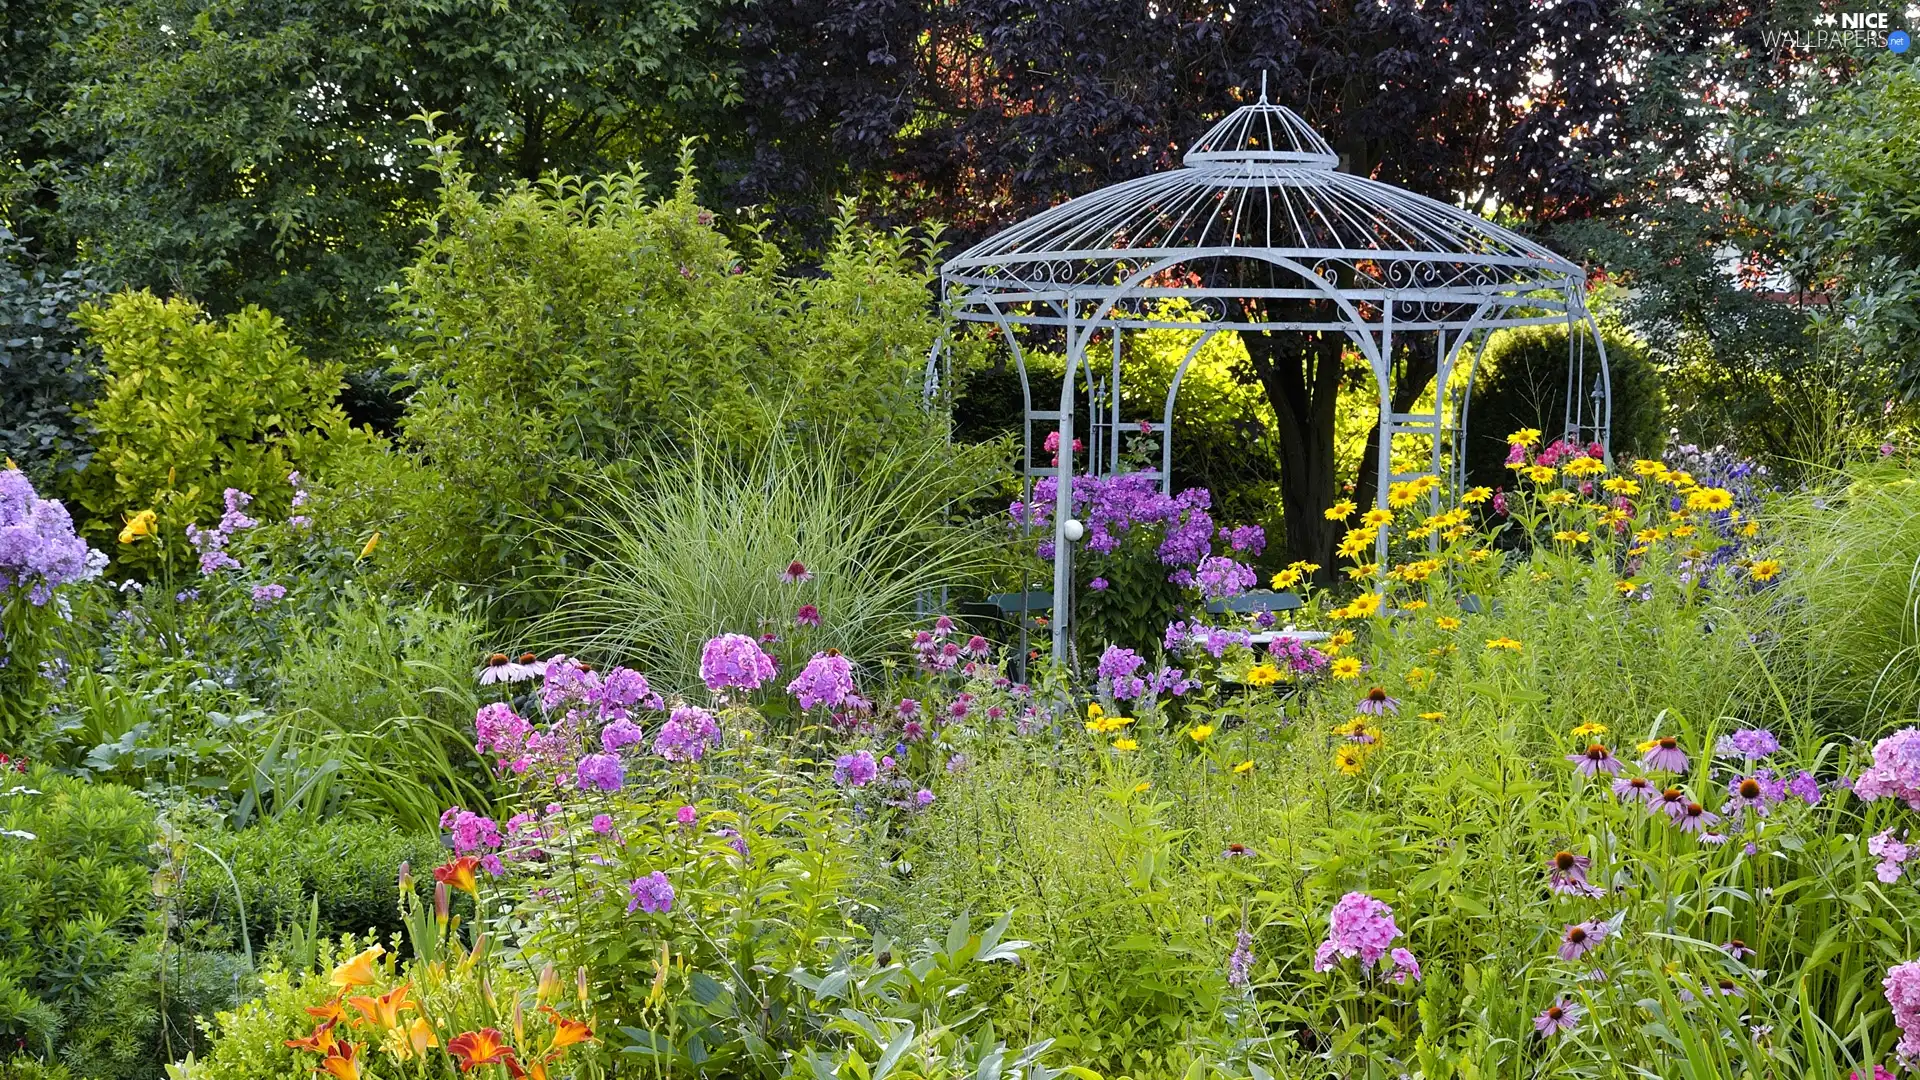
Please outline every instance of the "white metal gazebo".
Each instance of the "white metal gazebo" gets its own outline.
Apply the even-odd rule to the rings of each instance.
[[[1457,452],[1485,335],[1498,328],[1564,323],[1570,332],[1565,437],[1582,444],[1608,441],[1611,393],[1599,330],[1585,304],[1585,273],[1572,262],[1469,211],[1337,169],[1340,157],[1292,110],[1267,102],[1263,89],[1259,102],[1235,109],[1190,148],[1180,168],[1111,186],[1060,204],[974,245],[942,266],[942,293],[953,319],[998,325],[1019,370],[1024,402],[1024,466],[1030,495],[1034,477],[1056,475],[1052,648],[1056,662],[1066,656],[1072,583],[1070,529],[1076,410],[1084,390],[1092,430],[1087,433],[1087,470],[1096,474],[1120,468],[1122,358],[1126,331],[1165,327],[1199,332],[1173,378],[1160,417],[1130,426],[1158,433],[1162,490],[1171,484],[1173,411],[1182,378],[1195,356],[1220,331],[1329,331],[1344,334],[1372,366],[1379,390],[1378,497],[1383,503],[1391,483],[1429,474],[1443,480],[1431,498],[1460,485],[1465,456]],[[1431,334],[1436,342],[1436,390],[1432,411],[1397,412],[1392,408],[1395,335]],[[1067,361],[1059,401],[1035,409],[1024,358],[1021,333],[1048,333]],[[1394,472],[1394,439],[1407,434],[1432,438],[1426,471]],[[1034,465],[1035,425],[1058,431],[1058,463]],[[1162,309],[1170,298],[1189,301],[1201,321],[1170,321]],[[941,348],[928,365],[928,391],[941,384]],[[1451,377],[1465,350],[1471,366],[1458,388]]]

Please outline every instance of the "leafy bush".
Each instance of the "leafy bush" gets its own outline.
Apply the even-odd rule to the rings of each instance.
[[[6,227],[0,224],[0,457],[12,458],[32,477],[43,484],[56,474],[84,469],[91,454],[91,443],[75,412],[93,397],[95,382],[88,365],[96,353],[70,318],[75,309],[105,290],[78,268],[56,273],[34,259]]]
[[[352,437],[335,399],[342,384],[338,365],[312,362],[289,341],[278,318],[251,306],[221,321],[208,320],[199,306],[183,299],[161,300],[144,291],[117,294],[102,304],[84,305],[73,318],[102,351],[99,397],[80,413],[94,432],[95,454],[71,485],[84,531],[106,547],[138,511],[155,511],[153,542],[121,545],[116,554],[124,566],[146,571],[189,562],[185,527],[218,518],[224,489],[237,488],[259,499],[255,513],[284,514],[291,497],[290,471],[315,468],[334,444]]]
[[[949,523],[949,505],[980,491],[979,480],[942,447],[925,445],[859,456],[838,444],[815,449],[780,438],[741,463],[696,451],[654,459],[631,485],[603,482],[573,528],[556,532],[554,544],[585,569],[546,580],[564,600],[535,630],[536,637],[572,652],[634,662],[673,689],[694,688],[701,644],[722,631],[776,634],[790,666],[826,646],[875,660],[905,647],[905,634],[930,598],[946,588],[962,588],[990,564],[996,539],[984,530]],[[796,559],[814,576],[808,583],[784,583],[783,574]],[[816,608],[818,627],[795,623],[802,604]]]
[[[1465,455],[1469,484],[1510,487],[1512,478],[1503,467],[1508,450],[1507,435],[1523,428],[1537,429],[1556,439],[1564,427],[1570,359],[1566,327],[1551,325],[1502,330],[1491,335],[1481,358],[1468,411]],[[1666,400],[1657,367],[1649,360],[1647,346],[1621,332],[1603,327],[1611,395],[1611,452],[1617,457],[1659,457],[1666,437]],[[1590,339],[1586,342],[1589,385],[1598,376],[1597,354]]]
[[[870,230],[845,214],[816,275],[787,277],[778,251],[757,241],[743,258],[696,203],[693,180],[685,164],[671,196],[655,202],[640,173],[517,185],[493,197],[482,196],[455,164],[448,167],[433,230],[399,287],[395,317],[410,336],[397,357],[416,385],[403,426],[404,442],[443,479],[420,495],[401,538],[425,581],[449,574],[470,581],[527,569],[539,523],[565,520],[591,499],[577,487],[578,475],[603,472],[627,455],[684,447],[695,434],[717,456],[744,453],[777,434],[811,446],[839,438],[863,453],[939,436],[944,428],[921,407],[918,376],[939,326],[926,300],[932,250],[906,237]]]
[[[0,1036],[42,1050],[53,1047],[67,1027],[84,1021],[101,1005],[96,999],[103,985],[130,963],[147,909],[150,846],[155,834],[153,810],[132,791],[116,785],[78,782],[37,766],[24,773],[0,772]]]
[[[319,932],[328,939],[352,932],[385,939],[400,931],[398,876],[401,864],[410,862],[425,877],[424,869],[437,862],[442,850],[437,832],[401,832],[388,823],[373,821],[329,821],[321,824],[269,819],[245,830],[209,829],[189,833],[190,840],[208,851],[193,850],[186,858],[186,871],[172,902],[180,919],[202,919],[233,932],[236,948],[240,914],[236,907],[236,880],[254,953],[261,956],[275,933],[306,922],[312,898],[319,898]]]

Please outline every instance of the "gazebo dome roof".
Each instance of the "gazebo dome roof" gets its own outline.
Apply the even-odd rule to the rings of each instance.
[[[1542,246],[1465,210],[1391,185],[1338,171],[1338,154],[1295,112],[1263,100],[1234,110],[1191,146],[1179,168],[1120,183],[1064,202],[977,243],[943,265],[943,283],[968,290],[963,305],[996,304],[1120,292],[1174,267],[1218,266],[1223,260],[1258,259],[1271,268],[1257,278],[1299,283],[1310,273],[1360,300],[1417,291],[1421,302],[1469,303],[1543,289],[1564,290],[1585,278],[1581,268]],[[1250,294],[1214,275],[1193,293],[1218,297]]]

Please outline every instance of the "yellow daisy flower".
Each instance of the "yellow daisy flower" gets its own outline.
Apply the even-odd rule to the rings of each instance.
[[[1357,508],[1355,503],[1350,499],[1341,499],[1325,510],[1324,515],[1325,519],[1331,521],[1342,521],[1352,515]]]
[[[1764,559],[1754,562],[1749,568],[1749,576],[1754,580],[1764,582],[1772,580],[1782,571],[1784,565],[1777,559]]]
[[[1517,652],[1522,651],[1523,647],[1521,642],[1506,636],[1502,636],[1486,640],[1486,648],[1490,650],[1502,649]]]
[[[1336,679],[1349,680],[1356,678],[1361,672],[1363,666],[1357,658],[1349,657],[1339,657],[1333,661],[1330,667],[1330,672]]]

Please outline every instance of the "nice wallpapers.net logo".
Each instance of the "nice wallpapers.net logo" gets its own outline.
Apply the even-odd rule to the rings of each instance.
[[[1896,54],[1905,54],[1912,45],[1908,31],[1897,26],[1893,14],[1886,12],[1821,12],[1813,17],[1811,27],[1770,29],[1763,32],[1763,41],[1770,50],[1871,49],[1885,48]]]

